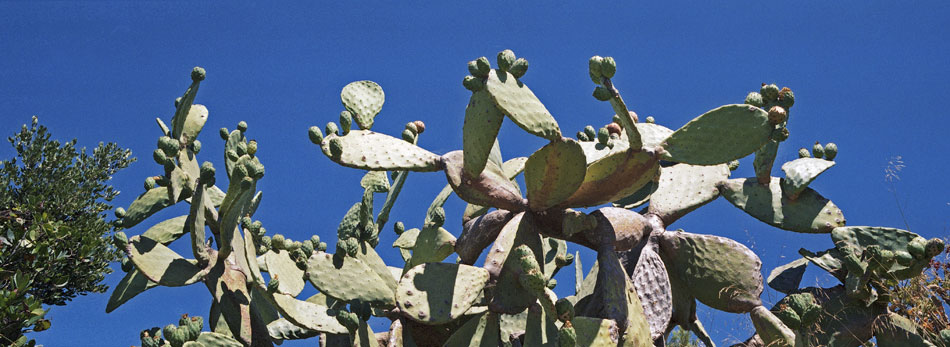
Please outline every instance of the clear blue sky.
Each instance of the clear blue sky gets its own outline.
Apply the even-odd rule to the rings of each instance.
[[[316,233],[333,245],[337,223],[352,203],[360,201],[359,171],[333,165],[306,137],[307,127],[336,121],[340,111],[339,90],[348,82],[370,78],[384,87],[387,101],[373,129],[398,136],[407,120],[422,120],[428,125],[421,146],[439,154],[461,148],[461,124],[469,93],[461,85],[467,61],[508,48],[531,62],[525,81],[555,116],[565,134],[573,134],[587,124],[600,126],[610,121],[611,107],[590,97],[593,86],[587,75],[587,59],[593,55],[614,56],[619,65],[615,81],[633,111],[674,129],[703,112],[723,104],[738,103],[763,81],[791,87],[797,96],[789,124],[791,138],[782,145],[774,175],[781,176],[780,163],[796,158],[797,148],[819,141],[839,144],[838,164],[811,185],[842,208],[850,225],[904,226],[927,237],[947,236],[950,184],[943,176],[950,169],[946,97],[950,79],[950,3],[944,2],[801,2],[736,1],[721,5],[673,2],[662,5],[616,5],[603,1],[578,5],[478,1],[454,5],[430,2],[405,7],[392,2],[235,3],[147,2],[12,2],[0,2],[0,129],[6,138],[36,114],[58,139],[76,138],[90,148],[100,141],[114,141],[133,150],[139,161],[111,181],[124,193],[114,202],[125,207],[141,192],[144,178],[162,171],[150,158],[159,132],[153,118],[171,119],[174,99],[188,86],[190,69],[199,64],[209,72],[196,100],[211,110],[199,157],[221,167],[223,156],[217,129],[246,120],[268,172],[259,186],[266,194],[257,216],[269,231],[302,240]],[[51,311],[52,329],[31,336],[47,346],[125,346],[136,344],[139,330],[176,322],[181,312],[207,317],[211,297],[202,285],[181,288],[157,288],[140,295],[110,314],[103,313],[109,294],[83,296]],[[729,237],[749,245],[762,259],[764,273],[795,258],[800,246],[819,251],[833,246],[828,235],[803,235],[768,227],[720,199],[674,224],[674,228]],[[412,174],[391,218],[413,227],[421,225],[427,205],[446,182],[440,173]],[[733,343],[753,333],[747,316],[717,313],[703,307],[699,314],[716,342]],[[507,122],[500,133],[505,158],[528,155],[543,143]],[[447,229],[458,235],[463,202],[453,196],[447,205]],[[906,165],[894,187],[884,181],[884,167],[897,155]],[[182,205],[158,214],[127,233],[139,234],[152,224],[187,212]],[[388,248],[395,236],[387,227],[379,247],[388,263],[401,266],[397,253]],[[558,275],[560,296],[573,292],[572,270]],[[753,176],[750,157],[733,177]],[[831,284],[810,269],[804,282]],[[762,298],[769,304],[781,298],[768,288]],[[119,270],[105,279],[111,287],[124,275]],[[0,145],[0,158],[13,155],[9,146]],[[592,252],[581,255],[586,268],[593,263]]]

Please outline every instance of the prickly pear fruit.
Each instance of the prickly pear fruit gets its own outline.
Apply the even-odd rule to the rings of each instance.
[[[779,91],[777,99],[777,103],[786,109],[788,109],[793,106],[795,100],[794,98],[794,94],[788,87],[784,87]]]
[[[126,214],[126,210],[122,207],[117,207],[114,212],[115,217],[118,218],[123,218]]]
[[[161,347],[164,345],[163,341],[160,336],[158,327],[146,330],[143,330],[140,335],[141,342],[143,347]]]
[[[397,235],[401,235],[404,231],[405,233],[405,227],[403,222],[399,221],[394,224],[394,231]]]
[[[402,133],[402,139],[407,142],[412,143],[414,143],[415,139],[415,134],[411,131],[409,129],[405,129]]]
[[[310,240],[313,244],[314,248],[315,247],[320,243],[320,237],[317,235],[313,235],[310,239]]]
[[[763,96],[763,101],[767,103],[772,102],[777,100],[779,92],[779,88],[774,84],[768,84],[763,83],[759,93]]]
[[[324,129],[327,135],[336,134],[338,134],[339,129],[336,123],[332,122],[328,122]]]
[[[556,287],[557,283],[556,279],[551,278],[553,279],[548,280],[546,284],[546,287],[553,290]]]
[[[342,240],[337,244],[338,248],[342,249],[344,253],[352,257],[355,257],[359,249],[358,239],[354,238],[349,238]]]
[[[312,143],[319,145],[323,140],[324,136],[320,129],[316,126],[311,126],[308,131],[309,138]]]
[[[325,242],[320,242],[318,248],[317,246],[317,251],[323,252],[327,250],[328,246],[327,245]]]
[[[593,94],[592,94],[594,98],[600,101],[607,101],[611,99],[612,95],[609,90],[604,87],[600,86],[597,86],[593,92]]]
[[[357,314],[351,312],[343,311],[339,311],[336,317],[337,321],[351,332],[355,332],[359,326],[359,318]]]
[[[472,92],[476,92],[484,88],[484,84],[481,79],[469,75],[463,78],[463,87]]]
[[[262,236],[260,240],[261,245],[265,245],[269,248],[273,247],[272,246],[273,241],[272,241],[271,237],[267,236]]]
[[[798,330],[801,325],[801,319],[797,313],[792,309],[786,305],[782,305],[785,307],[780,308],[775,314],[785,325],[794,330]]]
[[[232,149],[226,151],[226,155],[229,161],[236,161],[239,159],[239,155],[238,155],[236,150]]]
[[[764,104],[763,98],[761,94],[757,92],[750,92],[746,97],[744,103],[758,107],[762,107],[765,103]]]
[[[618,125],[622,123],[619,116],[615,114],[612,118],[612,123],[614,123],[618,124]],[[622,129],[622,126],[621,127]]]
[[[788,115],[786,109],[780,106],[774,106],[769,109],[768,113],[768,117],[769,123],[774,125],[784,123],[787,119]]]
[[[171,157],[177,155],[180,148],[180,144],[177,140],[167,136],[163,136],[159,138],[158,144],[158,148],[162,150],[167,156]]]
[[[908,242],[907,247],[908,251],[914,258],[919,259],[924,259],[926,251],[927,240],[922,237],[918,236]]]
[[[824,155],[824,149],[822,145],[818,142],[816,141],[812,149],[812,153],[815,158],[822,158]]]
[[[252,157],[254,157],[258,149],[258,145],[256,140],[250,140],[247,145],[247,154],[251,156]]]
[[[574,260],[574,255],[569,253],[568,253],[564,255],[559,255],[555,257],[555,263],[557,267],[564,267],[572,264]]]
[[[772,133],[770,135],[770,139],[771,139],[777,142],[783,142],[788,139],[789,135],[790,135],[788,130],[785,126],[776,129],[773,129]]]
[[[426,128],[425,123],[420,120],[418,120],[413,122],[415,125],[417,130],[417,134],[420,134],[424,132]]]
[[[196,154],[200,153],[201,149],[201,143],[199,140],[195,139],[190,145],[191,151]]]
[[[591,125],[587,125],[586,127],[585,125],[584,131],[588,138],[592,141],[597,138],[597,133],[596,129],[592,126]]]
[[[262,224],[260,221],[254,221],[248,225],[248,229],[253,233],[258,233],[262,228],[263,230]]]
[[[939,254],[944,250],[945,246],[944,241],[938,238],[933,238],[927,241],[925,248],[925,257],[932,258]]]
[[[610,123],[606,125],[606,128],[610,134],[615,134],[619,135],[621,131],[621,128],[619,124],[615,123]]]
[[[283,239],[283,243],[281,248],[289,252],[294,250],[295,248],[296,250],[294,241],[288,238]]]
[[[238,156],[242,156],[246,154],[247,154],[247,144],[244,142],[238,142],[236,146],[235,145],[235,150],[238,155]]]
[[[474,76],[482,78],[487,78],[489,74],[491,69],[490,64],[488,58],[483,56],[475,60],[476,70],[477,71],[471,72]]]
[[[121,268],[123,272],[128,272],[132,270],[134,266],[128,257],[123,257],[121,260]]]
[[[611,57],[604,57],[601,63],[601,73],[604,77],[608,78],[612,78],[616,71],[616,64],[615,60]]]
[[[313,253],[314,249],[314,245],[312,241],[310,240],[306,240],[301,242],[300,250],[304,253],[304,255],[308,257]]]
[[[654,117],[650,116],[648,116],[645,120],[646,123],[651,124],[655,124],[655,120]]]
[[[188,333],[185,329],[180,329],[173,324],[169,324],[163,328],[163,335],[164,339],[168,341],[172,347],[180,347],[187,341],[187,337]]]
[[[577,137],[578,141],[590,141],[585,132],[581,131],[578,131],[576,134],[576,139]]]
[[[838,149],[835,143],[827,143],[824,147],[824,149],[825,159],[829,160],[833,160],[836,156],[838,151]]]
[[[555,307],[557,314],[557,319],[561,321],[561,322],[565,322],[573,320],[575,313],[574,305],[571,302],[571,301],[565,298],[562,298],[556,301]]]
[[[529,64],[527,60],[523,58],[518,58],[510,67],[509,71],[516,79],[522,77],[526,72],[529,66]]]
[[[219,129],[219,135],[222,139],[223,140],[228,140],[229,136],[229,132],[227,128],[223,127]]]
[[[439,207],[429,211],[429,215],[430,227],[434,227],[436,228],[440,227],[444,225],[445,219],[445,213],[444,208]]]
[[[199,336],[203,327],[204,322],[203,317],[199,316],[195,316],[189,318],[186,324],[179,324],[182,326],[186,326],[189,333],[189,340],[192,341],[196,340]]]
[[[566,321],[558,331],[558,342],[560,347],[575,347],[576,345],[577,335],[570,321]]]
[[[408,130],[414,134],[416,134],[418,133],[418,129],[416,127],[414,122],[408,122],[405,126],[405,130]]]
[[[269,282],[267,287],[267,291],[270,293],[275,293],[278,291],[279,287],[279,277],[278,275],[274,275]]]
[[[353,119],[352,120],[352,115],[349,111],[344,110],[340,114],[339,118],[341,134],[344,135],[348,134],[350,131]]]
[[[597,84],[601,84],[603,75],[602,72],[602,66],[603,58],[599,56],[594,56],[589,59],[589,73],[591,78],[593,82]]]
[[[497,57],[497,61],[498,69],[502,71],[508,71],[514,63],[516,59],[515,55],[512,50],[507,49],[498,53]]]
[[[125,249],[127,247],[128,243],[128,238],[126,234],[123,232],[119,231],[114,233],[113,238],[113,245],[117,248],[121,249]]]
[[[334,138],[330,140],[329,147],[331,156],[335,158],[339,157],[342,153],[343,149],[342,141],[338,138]]]
[[[153,158],[156,163],[160,165],[165,165],[168,161],[168,159],[165,153],[160,149],[156,149],[153,153]]]
[[[271,239],[271,244],[272,248],[276,250],[280,250],[284,249],[285,241],[285,237],[281,234],[275,234]]]
[[[800,148],[799,153],[798,151],[799,158],[807,158],[811,157],[811,155],[809,151],[805,148]]]
[[[201,67],[195,66],[197,67],[194,67],[191,73],[191,77],[194,82],[198,82],[203,81],[206,77],[206,70]]]
[[[730,171],[734,171],[739,168],[740,163],[738,160],[734,160],[728,163],[728,165]]]
[[[475,75],[478,73],[478,69],[476,60],[471,60],[473,61],[469,61],[467,65],[469,72],[471,75]]]
[[[604,145],[607,145],[610,135],[610,134],[606,127],[602,128],[598,131],[597,136],[598,142]]]
[[[144,187],[146,191],[151,189],[155,187],[156,186],[156,182],[154,178],[152,177],[147,177],[144,182]]]

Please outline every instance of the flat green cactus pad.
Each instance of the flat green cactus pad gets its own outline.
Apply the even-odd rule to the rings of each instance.
[[[835,162],[816,158],[801,158],[782,164],[781,169],[786,173],[786,177],[782,181],[782,190],[786,197],[794,200],[816,177],[835,164]]]
[[[832,230],[831,237],[835,244],[836,248],[841,249],[848,246],[852,247],[856,250],[861,251],[867,247],[873,245],[879,246],[881,250],[900,251],[908,251],[907,245],[913,240],[920,237],[918,234],[908,231],[894,228],[862,226],[850,226],[848,227],[839,227]]]
[[[175,139],[180,138],[185,129],[185,125],[191,112],[192,106],[200,85],[200,81],[194,81],[185,92],[177,104],[175,113],[172,118],[172,122],[171,137]]]
[[[650,200],[653,193],[657,190],[658,186],[659,176],[653,181],[651,181],[632,194],[613,202],[612,206],[628,209],[633,209],[641,206]]]
[[[611,347],[615,346],[619,343],[620,333],[616,322],[612,320],[578,316],[571,321],[577,335],[576,346],[604,347]]]
[[[722,106],[707,112],[692,120],[665,139],[661,145],[664,149],[662,153],[663,159],[678,162],[696,165],[710,165],[721,164],[744,157],[754,152],[767,142],[773,127],[768,121],[767,112],[754,106],[737,104]]]
[[[711,235],[694,234],[685,232],[674,231],[658,233],[659,254],[663,260],[671,277],[677,277],[680,282],[690,284],[689,292],[704,304],[719,310],[736,313],[745,313],[762,304],[759,297],[763,289],[760,260],[751,250],[739,243],[727,238]]]
[[[158,284],[151,281],[137,269],[131,269],[126,275],[114,288],[106,307],[106,313],[110,313],[117,308],[132,298],[148,289],[158,286]]]
[[[314,331],[333,334],[344,334],[348,332],[346,328],[340,324],[336,318],[327,314],[328,307],[305,301],[297,300],[294,296],[282,293],[273,293],[273,300],[276,307],[284,318],[296,325]]]
[[[586,159],[586,164],[589,165],[611,154],[627,151],[628,146],[625,141],[614,141],[614,146],[610,147],[595,141],[590,142],[584,141],[579,142],[579,143],[584,151]]]
[[[895,313],[889,312],[875,325],[874,334],[878,346],[885,347],[927,347],[936,345],[921,336],[921,331],[917,324],[905,317]]]
[[[396,303],[402,312],[417,321],[425,324],[436,325],[450,322],[462,316],[472,305],[481,293],[489,278],[488,270],[467,265],[432,262],[421,264],[410,269],[400,280],[396,292]]]
[[[548,316],[545,310],[532,310],[530,309],[525,311],[524,319],[519,329],[524,331],[524,346],[558,346],[558,328],[555,322],[556,320]]]
[[[547,237],[543,237],[542,240],[544,263],[542,265],[545,276],[552,279],[555,271],[558,267],[555,259],[558,257],[565,257],[567,254],[567,245],[565,241],[560,239]]]
[[[155,241],[162,244],[167,245],[184,235],[185,222],[188,217],[187,215],[169,219],[161,222],[151,227],[144,233],[141,236]]]
[[[446,230],[440,227],[426,227],[421,230],[415,241],[412,251],[412,258],[406,265],[406,270],[421,264],[425,263],[442,261],[454,252],[454,247],[456,239],[453,235]]]
[[[202,332],[199,336],[196,342],[200,343],[206,346],[231,347],[243,347],[243,345],[233,338],[226,335],[221,334],[214,332]]]
[[[319,332],[298,326],[284,318],[280,318],[267,324],[268,335],[275,340],[288,340],[305,339],[319,336]]]
[[[364,80],[365,81],[358,81],[347,84],[341,91],[341,100],[345,108],[349,111],[354,114],[354,118],[360,129],[370,129],[373,124],[375,116],[380,112],[386,97],[381,87],[376,82]]]
[[[122,226],[125,228],[130,228],[136,225],[153,214],[169,206],[173,205],[175,202],[171,197],[168,187],[157,187],[149,190],[138,197],[132,203],[128,209],[126,214],[122,219]]]
[[[507,160],[503,163],[502,168],[505,173],[509,179],[513,179],[519,174],[524,171],[525,167],[528,157],[518,157]]]
[[[771,271],[767,279],[767,282],[770,287],[782,293],[790,294],[798,289],[809,260],[805,258],[800,258],[776,268]]]
[[[414,248],[417,239],[421,230],[417,228],[413,228],[404,232],[394,241],[393,246],[395,248],[400,248],[410,250]]]
[[[496,312],[514,314],[522,311],[538,299],[527,291],[521,288],[518,278],[521,269],[518,258],[510,251],[522,245],[526,245],[530,248],[539,264],[543,262],[541,258],[543,251],[542,241],[537,227],[529,215],[520,212],[508,222],[499,234],[486,257],[484,267],[496,282],[495,290],[490,305],[496,307]]]
[[[531,134],[551,140],[561,139],[561,132],[554,118],[529,88],[509,73],[496,70],[492,70],[487,78],[486,89],[491,96],[498,108],[520,127]]]
[[[347,136],[328,135],[321,144],[322,152],[335,162],[343,166],[360,169],[376,171],[386,170],[435,171],[440,169],[440,157],[417,146],[387,135],[365,130],[352,130]],[[339,153],[331,152],[331,145],[333,141],[338,141],[341,148]]]
[[[183,126],[180,136],[176,138],[183,145],[191,144],[195,140],[205,124],[208,118],[209,113],[207,108],[203,105],[197,104],[193,104],[189,110]]]
[[[631,280],[641,303],[649,326],[651,339],[655,339],[664,334],[668,323],[672,317],[672,294],[669,279],[666,268],[662,260],[650,244],[642,249],[632,274]]]
[[[780,143],[774,140],[769,140],[768,142],[755,152],[755,157],[753,163],[754,171],[759,182],[766,185],[771,179],[771,173],[777,153],[777,151]]]
[[[872,337],[873,332],[872,328],[879,315],[874,306],[868,307],[861,301],[848,298],[841,286],[836,290],[827,290],[823,295],[816,295],[816,299],[827,298],[820,303],[821,307],[818,316],[811,325],[804,324],[798,331],[799,337],[806,346],[828,345],[853,346],[861,345]]]
[[[383,260],[367,242],[362,242],[356,254],[356,258],[362,261],[374,271],[387,285],[391,289],[395,291],[397,285],[398,275],[394,276],[389,267],[387,267]],[[400,275],[402,270],[398,270]]]
[[[758,306],[750,314],[753,325],[760,338],[768,346],[795,346],[795,334],[774,314],[763,306]]]
[[[585,179],[586,169],[586,159],[582,147],[575,141],[568,139],[553,141],[531,155],[525,165],[525,180],[529,209],[536,211],[546,210],[562,202],[573,194],[581,185]]]
[[[840,253],[836,248],[832,248],[825,251],[819,252],[816,254],[804,249],[799,249],[799,254],[805,259],[838,278],[843,281],[845,273],[844,266],[841,260],[842,255]]]
[[[626,151],[613,153],[589,165],[582,184],[568,199],[559,205],[567,207],[581,207],[594,206],[614,201],[632,194],[653,180],[659,169],[659,162],[646,151]]]
[[[499,346],[500,341],[498,316],[490,311],[471,318],[457,330],[451,336],[445,343],[443,347],[494,347]]]
[[[236,151],[239,144],[246,143],[244,133],[238,130],[233,130],[229,134],[225,144],[224,158],[226,171],[228,177],[231,178],[234,166],[237,161],[236,159],[232,160],[228,155],[228,151]]]
[[[197,261],[190,259],[185,259],[169,248],[153,240],[139,236],[134,236],[129,241],[128,251],[129,257],[142,274],[150,280],[164,286],[183,286],[195,283],[203,279],[205,272],[197,265]]]
[[[360,182],[361,187],[365,189],[369,189],[375,193],[384,193],[390,191],[390,183],[385,171],[371,171],[366,173],[363,177]]]
[[[674,131],[661,125],[641,122],[636,124],[637,129],[640,134],[643,145],[643,148],[654,148],[662,143],[664,139],[668,138]],[[623,136],[626,136],[625,132]]]
[[[446,154],[442,157],[448,182],[459,197],[463,200],[472,204],[488,206],[514,211],[523,211],[526,207],[526,201],[521,196],[520,191],[504,173],[502,168],[495,165],[490,161],[486,163],[486,167],[478,177],[470,177],[464,174],[463,167],[463,151],[454,151]]]
[[[295,262],[290,256],[288,251],[284,250],[279,252],[269,251],[262,256],[268,272],[273,279],[275,277],[279,279],[278,292],[295,296],[299,294],[304,288],[304,271],[298,268]]]
[[[463,129],[464,170],[470,176],[478,176],[484,168],[505,115],[496,106],[489,93],[483,89],[473,94],[466,108]]]
[[[357,299],[363,302],[389,307],[395,306],[394,293],[380,276],[364,262],[355,258],[344,256],[335,256],[322,252],[315,252],[309,259],[306,273],[310,282],[320,291],[340,300],[347,301]]]
[[[720,194],[716,184],[729,178],[730,172],[728,166],[724,164],[707,166],[697,166],[686,164],[679,164],[669,167],[665,167],[660,170],[660,177],[658,187],[651,197],[648,212],[658,215],[667,227],[686,214],[716,199]]]
[[[747,178],[731,179],[720,183],[719,188],[723,196],[734,205],[754,217],[770,225],[786,230],[805,233],[828,233],[836,227],[845,226],[845,219],[841,210],[833,203],[810,188],[805,188],[793,202],[783,195],[780,180],[773,177],[767,186],[757,183],[757,178]]]

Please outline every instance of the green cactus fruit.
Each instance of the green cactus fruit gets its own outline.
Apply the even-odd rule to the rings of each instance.
[[[239,224],[242,226],[249,229],[252,222],[251,218],[247,216],[244,216],[240,218]]]
[[[313,254],[314,248],[314,243],[310,240],[306,240],[301,242],[300,250],[303,252],[306,257],[308,257]]]
[[[562,298],[557,300],[555,307],[557,315],[557,319],[561,321],[561,322],[565,322],[573,320],[575,315],[575,311],[573,303],[569,300],[565,298]]]
[[[777,99],[777,103],[786,109],[788,109],[793,106],[795,100],[794,94],[788,87],[784,87],[779,91]]]
[[[780,124],[786,121],[788,116],[786,109],[781,106],[774,106],[769,109],[768,114],[769,123],[775,125]]]
[[[159,137],[159,138],[157,147],[162,150],[167,156],[171,157],[177,155],[180,148],[178,141],[170,137],[166,136]]]
[[[180,347],[187,341],[187,337],[188,333],[185,329],[180,329],[173,324],[169,324],[163,328],[163,336],[165,340],[169,342],[172,347]]]
[[[738,160],[734,160],[728,163],[728,167],[730,171],[734,171],[738,168],[740,164]]]
[[[415,141],[415,136],[416,136],[411,130],[407,129],[405,129],[402,133],[402,139],[407,142],[412,143],[416,142]]]
[[[938,238],[932,238],[926,243],[925,250],[925,254],[924,254],[926,258],[932,258],[939,254],[944,250],[945,246],[944,241]]]
[[[779,92],[779,88],[774,84],[768,84],[763,83],[760,92],[762,96],[765,103],[773,102],[777,100]]]
[[[114,214],[116,218],[123,218],[126,214],[126,210],[122,207],[118,207],[114,210]]]
[[[587,125],[586,127],[585,125],[584,131],[587,136],[590,140],[591,141],[597,138],[597,133],[596,129],[592,126],[591,125]]]
[[[836,156],[838,151],[838,149],[835,143],[827,143],[824,147],[824,149],[825,159],[829,160],[833,160]]]
[[[607,145],[608,141],[610,137],[610,134],[606,127],[602,128],[601,127],[597,134],[597,139],[600,144]]]
[[[284,238],[282,246],[281,248],[289,252],[293,251],[295,249],[294,246],[295,245],[294,241],[288,238]]]
[[[650,116],[648,116],[645,120],[646,123],[651,124],[655,124],[655,120],[654,117]]]
[[[168,159],[165,153],[160,149],[156,149],[153,153],[153,158],[156,163],[160,165],[164,165],[167,163]]]
[[[338,132],[339,129],[336,123],[332,122],[328,122],[324,129],[327,136],[335,134],[339,135]]]
[[[487,78],[490,72],[491,68],[490,63],[487,57],[481,57],[475,60],[476,67],[476,71],[471,74],[475,76],[482,78]]]
[[[551,278],[553,279],[548,280],[546,284],[546,287],[553,290],[556,287],[557,283],[556,279]]]
[[[476,92],[484,88],[483,80],[470,75],[463,78],[463,87],[472,92]]]
[[[130,259],[126,256],[124,256],[121,260],[121,267],[122,271],[127,273],[131,271],[134,267],[133,263],[131,263]]]
[[[761,94],[757,92],[751,92],[746,96],[745,100],[745,104],[753,105],[754,106],[759,107],[763,107],[765,103],[764,104],[763,98]]]
[[[265,169],[263,165],[259,163],[255,163],[248,160],[247,167],[248,175],[254,179],[261,179],[265,173]]]
[[[246,132],[248,126],[246,122],[244,121],[240,121],[237,125],[237,130],[238,130],[242,133]]]
[[[611,78],[615,75],[616,71],[616,64],[615,60],[611,57],[604,57],[601,63],[601,74],[607,78]]]
[[[414,135],[418,133],[418,130],[414,122],[407,122],[405,126],[405,130],[408,130],[414,134]]]
[[[358,329],[360,324],[358,315],[354,313],[345,311],[339,311],[336,317],[337,321],[346,328],[349,332],[354,332]]]
[[[206,161],[200,166],[199,173],[199,178],[208,185],[213,185],[213,181],[215,177],[216,170],[211,162]]]
[[[146,191],[147,191],[155,187],[156,186],[156,182],[154,178],[152,177],[147,177],[144,182],[144,187]]]
[[[615,114],[612,117],[612,123],[617,123],[618,125],[622,124],[622,122],[619,116]]]
[[[903,251],[895,251],[895,260],[899,265],[907,267],[911,266],[914,262],[914,258],[909,252]]]
[[[417,134],[420,134],[424,132],[426,128],[425,123],[420,120],[418,120],[413,122],[416,127],[417,130]]]
[[[526,72],[528,70],[529,64],[527,60],[523,58],[518,58],[510,67],[509,71],[516,79],[520,79]]]
[[[824,155],[824,148],[820,143],[816,141],[812,149],[812,155],[816,158],[822,158]]]
[[[265,235],[267,231],[266,228],[262,227],[253,235],[257,238],[255,239],[259,239]]]
[[[280,287],[279,276],[275,275],[274,275],[268,283],[267,287],[267,291],[270,293],[276,293]]]
[[[203,317],[199,316],[195,316],[189,318],[188,322],[183,325],[187,327],[189,334],[189,340],[192,341],[196,340],[200,335],[204,324]]]
[[[238,142],[236,146],[235,147],[235,152],[236,152],[238,156],[242,156],[246,154],[247,154],[247,143],[243,142]]]
[[[191,73],[191,78],[193,82],[198,82],[203,81],[206,77],[206,72],[204,68],[196,66],[197,67],[194,67]]]
[[[615,134],[619,136],[622,130],[620,125],[617,123],[610,123],[605,126],[610,134],[613,135]]]
[[[226,151],[226,153],[227,159],[231,161],[236,161],[239,159],[239,155],[237,154],[236,150],[232,149],[230,149]]]
[[[783,305],[784,307],[780,309],[776,312],[774,312],[775,316],[779,318],[785,325],[794,330],[798,330],[801,325],[801,318],[794,310],[787,306]]]
[[[586,134],[582,131],[578,131],[576,134],[576,137],[578,141],[589,141]]]
[[[790,135],[788,130],[785,126],[778,128],[773,130],[771,134],[770,135],[770,139],[771,139],[777,142],[783,142],[788,139],[789,135]]]
[[[603,77],[602,70],[602,66],[603,58],[599,56],[594,56],[589,59],[589,73],[591,78],[593,82],[597,84],[601,84],[602,82],[601,78]]]
[[[284,249],[285,242],[285,237],[281,234],[275,234],[271,239],[271,244],[272,248],[276,250],[280,250]]]
[[[560,347],[575,347],[577,342],[577,334],[570,321],[567,321],[558,331],[558,342]]]
[[[219,135],[222,139],[223,140],[227,141],[229,137],[229,133],[230,134],[227,128],[223,127],[219,129]]]
[[[328,247],[326,243],[324,242],[320,242],[316,249],[318,250],[316,251],[324,252],[326,251]]]
[[[351,257],[355,257],[359,250],[359,241],[355,238],[348,238],[337,244],[342,243],[342,246],[345,253]]]
[[[353,117],[351,112],[345,110],[340,113],[339,119],[340,125],[341,135],[347,135],[350,131],[353,120]]]
[[[611,99],[613,97],[610,91],[606,88],[602,86],[597,86],[593,92],[593,94],[592,94],[594,98],[600,101],[607,101]]]
[[[151,329],[144,330],[140,333],[140,337],[142,345],[142,347],[161,347],[163,344],[163,340],[160,338],[159,333],[160,329],[156,327]]]
[[[398,235],[402,235],[405,231],[405,227],[403,222],[399,221],[394,224],[394,232]]]
[[[507,49],[498,53],[496,62],[499,70],[504,71],[508,71],[514,63],[516,59],[515,55],[511,49]]]
[[[262,236],[260,240],[261,245],[265,245],[269,248],[271,247],[273,242],[270,236]]]
[[[191,150],[194,154],[196,154],[200,153],[201,149],[201,142],[198,140],[196,139],[190,144]]]
[[[329,141],[329,150],[332,158],[337,158],[341,156],[343,151],[343,144],[341,139],[337,137],[334,138]]]
[[[128,238],[124,232],[119,231],[114,233],[113,238],[113,245],[117,248],[121,249],[125,249],[127,247],[128,243]]]
[[[311,126],[308,131],[309,138],[312,143],[318,145],[323,141],[324,136],[319,127],[315,126]]]
[[[911,240],[907,243],[907,249],[914,259],[924,259],[925,257],[927,240],[925,238],[917,236]]]
[[[568,266],[572,264],[574,260],[574,255],[569,253],[562,255],[558,254],[555,258],[555,263],[557,267],[563,267]]]
[[[248,225],[248,229],[253,233],[256,233],[263,229],[262,224],[260,221],[254,221]]]
[[[811,156],[810,152],[805,148],[800,148],[799,152],[798,153],[799,158],[810,158]]]
[[[471,75],[474,75],[478,73],[478,66],[476,60],[472,60],[467,63],[467,67]]]
[[[319,244],[321,239],[320,238],[318,235],[313,235],[310,239],[310,241],[314,244],[312,245],[316,248],[318,244]]]
[[[250,140],[247,145],[246,148],[247,154],[253,157],[255,156],[258,148],[258,145],[256,140]]]

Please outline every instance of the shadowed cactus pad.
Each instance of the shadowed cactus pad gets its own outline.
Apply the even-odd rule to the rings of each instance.
[[[580,187],[584,180],[586,171],[586,160],[583,148],[576,142],[570,139],[561,141],[554,141],[543,147],[530,156],[525,165],[525,180],[529,207],[535,211],[543,211],[560,203],[569,197]]]
[[[396,300],[398,307],[410,317],[422,323],[435,325],[449,322],[456,319],[466,312],[479,296],[489,277],[488,272],[481,268],[465,265],[442,263],[424,263],[409,270],[400,280],[396,292]]]
[[[551,114],[529,88],[509,73],[497,70],[492,70],[487,79],[486,89],[491,96],[498,108],[520,127],[530,133],[551,140],[559,139],[561,135],[558,125]]]
[[[770,225],[787,230],[806,233],[828,233],[836,227],[845,225],[845,219],[841,210],[833,203],[809,188],[805,188],[794,201],[788,199],[782,192],[780,180],[773,177],[767,186],[759,184],[756,178],[731,179],[720,183],[719,188],[723,196],[734,205],[754,217]]]

